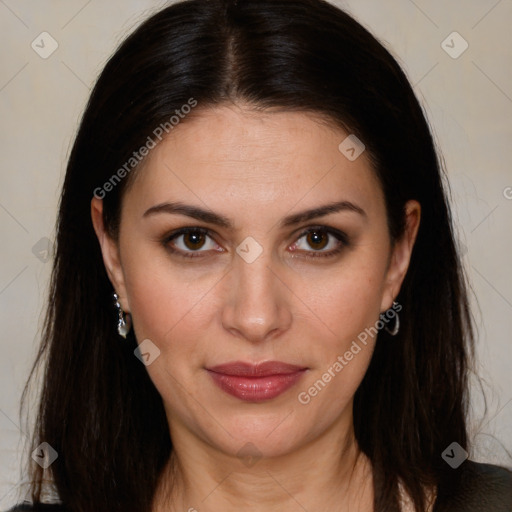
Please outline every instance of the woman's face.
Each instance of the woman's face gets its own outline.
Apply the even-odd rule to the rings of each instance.
[[[288,453],[321,437],[328,432],[346,432],[352,425],[352,398],[368,367],[376,339],[368,333],[396,297],[406,271],[419,219],[419,204],[408,202],[407,233],[393,248],[388,234],[384,197],[364,151],[355,161],[345,139],[349,134],[315,119],[310,113],[260,112],[237,106],[206,109],[174,128],[165,140],[150,152],[139,174],[123,200],[118,246],[105,235],[101,221],[101,200],[93,198],[92,213],[107,268],[124,310],[131,313],[137,341],[143,344],[149,374],[164,401],[172,438],[199,442],[207,449],[231,455],[247,455],[244,450],[270,456]],[[266,367],[266,376],[236,376],[238,365],[213,372],[212,368],[238,361],[254,365],[271,361],[285,363],[297,368]]]

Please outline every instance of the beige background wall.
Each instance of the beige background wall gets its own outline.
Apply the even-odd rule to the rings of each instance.
[[[464,258],[478,303],[475,314],[479,328],[478,350],[481,374],[488,393],[488,415],[483,423],[475,424],[477,446],[471,455],[475,459],[512,464],[504,449],[512,453],[512,257],[512,30],[512,2],[508,0],[385,0],[350,0],[338,2],[375,33],[399,59],[423,101],[446,160],[460,236],[466,250]],[[110,53],[129,30],[165,2],[142,0],[44,0],[0,0],[1,59],[0,74],[0,235],[0,319],[2,331],[0,369],[0,511],[15,503],[20,463],[20,450],[24,435],[19,429],[18,402],[36,347],[50,264],[44,252],[53,236],[57,202],[68,150],[91,85]],[[476,395],[474,403],[478,415],[483,401]],[[48,57],[53,44],[59,47]]]

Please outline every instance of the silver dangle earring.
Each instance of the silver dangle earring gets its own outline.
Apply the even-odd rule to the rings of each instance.
[[[400,325],[398,312],[395,309],[398,304],[397,302],[393,301],[393,303],[392,307],[387,311],[393,310],[395,318],[395,323],[392,329],[388,328],[386,324],[384,328],[390,335],[395,336],[399,331],[399,329]]]
[[[118,319],[117,328],[119,335],[125,339],[131,328],[131,315],[128,313],[124,313],[121,306],[119,302],[119,298],[117,293],[113,293],[113,297],[115,302],[115,306],[118,311]]]

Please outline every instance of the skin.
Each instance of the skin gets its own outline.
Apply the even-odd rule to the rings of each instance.
[[[354,441],[352,408],[354,394],[366,371],[377,339],[373,337],[307,405],[296,398],[323,375],[364,329],[375,325],[381,313],[392,307],[407,270],[420,219],[420,206],[415,200],[406,203],[406,233],[393,247],[388,234],[383,193],[365,154],[351,162],[337,148],[348,134],[310,114],[294,112],[256,111],[245,105],[227,105],[199,111],[175,128],[149,155],[123,200],[118,242],[109,237],[102,223],[102,199],[92,198],[91,217],[102,250],[105,266],[124,311],[131,313],[137,341],[150,339],[161,353],[146,369],[164,401],[174,451],[155,495],[153,510],[249,511],[309,512],[372,510],[373,500],[371,466]],[[216,387],[205,367],[237,360],[253,362],[277,360],[309,368],[297,384],[276,398],[258,403],[241,401]],[[233,225],[230,229],[175,213],[143,214],[153,206],[174,200],[225,216]],[[364,215],[347,209],[281,228],[280,221],[289,215],[344,200],[364,209]],[[319,240],[302,234],[308,227],[320,227],[342,230],[349,238],[336,256],[318,257],[339,247],[336,237],[321,229]],[[210,229],[202,247],[186,236],[165,242],[165,236],[184,226]],[[254,238],[264,251],[249,264],[235,250],[248,237]],[[259,459],[250,464],[236,453],[249,442]],[[169,246],[198,255],[191,259],[169,252]]]

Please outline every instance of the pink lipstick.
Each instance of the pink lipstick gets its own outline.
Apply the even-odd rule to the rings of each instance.
[[[254,364],[238,361],[206,368],[216,385],[228,394],[245,401],[259,402],[272,399],[283,393],[299,381],[305,372],[307,368],[276,361],[269,361],[258,364]]]

